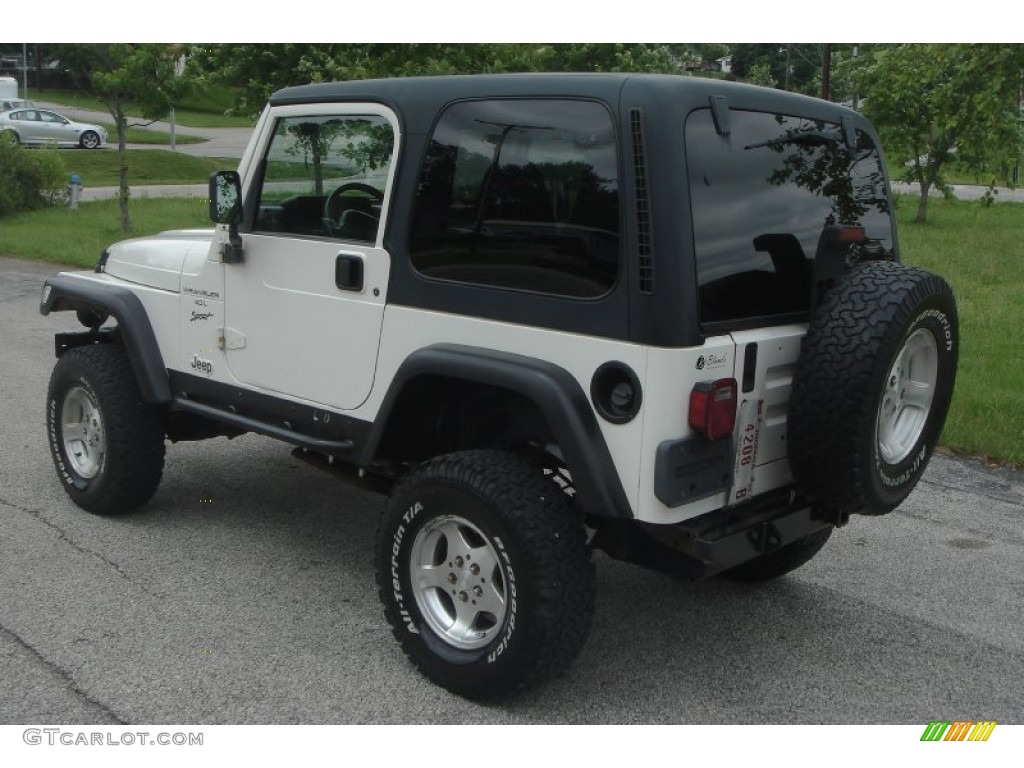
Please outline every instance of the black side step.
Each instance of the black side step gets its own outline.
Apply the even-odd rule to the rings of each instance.
[[[332,455],[344,454],[353,450],[355,444],[353,440],[329,440],[303,434],[283,426],[273,425],[226,410],[199,403],[182,397],[176,397],[173,404],[184,410],[249,431],[273,437],[304,448]]]
[[[396,481],[391,478],[371,473],[360,468],[342,461],[334,462],[334,457],[299,447],[292,450],[291,455],[295,458],[328,473],[334,477],[362,490],[386,496],[390,495]]]

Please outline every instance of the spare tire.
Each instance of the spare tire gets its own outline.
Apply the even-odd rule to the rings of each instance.
[[[894,509],[908,496],[925,470],[942,430],[954,387],[959,345],[957,306],[952,291],[941,277],[894,262],[873,260],[856,266],[837,281],[812,316],[793,381],[788,422],[789,459],[797,484],[825,508],[845,514],[881,515]]]

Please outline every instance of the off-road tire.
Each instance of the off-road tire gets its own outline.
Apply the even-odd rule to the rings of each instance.
[[[46,413],[48,438],[54,465],[66,491],[78,506],[98,515],[112,515],[127,512],[142,505],[154,495],[161,478],[165,453],[165,410],[143,400],[126,353],[118,343],[104,343],[73,348],[63,354],[54,368],[49,384]],[[70,424],[82,422],[82,405],[96,416],[90,419],[88,439],[96,442],[94,454],[87,458],[82,455],[86,450],[84,443],[68,443],[75,433]]]
[[[726,571],[721,574],[731,580],[747,583],[757,583],[767,581],[784,575],[800,567],[812,559],[824,546],[832,534],[833,527],[826,527],[758,558]]]
[[[377,581],[385,615],[406,655],[427,678],[455,693],[473,699],[488,699],[561,674],[579,654],[589,632],[594,606],[594,570],[587,550],[582,522],[575,517],[563,493],[530,462],[507,452],[484,450],[450,454],[429,461],[408,475],[395,490],[378,528],[376,548]],[[505,593],[504,609],[481,614],[480,631],[461,634],[444,626],[445,611],[458,612],[458,600],[469,614],[479,610],[464,602],[460,593],[479,587]],[[422,581],[423,575],[434,573],[423,565],[425,552],[432,565],[439,557],[438,588]],[[484,569],[471,576],[471,559],[467,556],[462,570],[453,554],[477,553]],[[456,530],[477,547],[466,551],[451,532]]]
[[[943,426],[954,387],[959,345],[957,309],[952,291],[942,277],[889,261],[872,261],[856,266],[830,290],[812,318],[794,377],[788,428],[789,458],[795,478],[802,489],[827,508],[844,513],[883,514],[897,507],[910,493],[926,468]],[[889,428],[897,434],[894,448],[878,437]],[[926,404],[910,407],[915,398]]]

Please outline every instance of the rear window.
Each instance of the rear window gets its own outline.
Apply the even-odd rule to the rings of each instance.
[[[806,314],[809,307],[813,260],[825,228],[841,225],[864,226],[866,239],[860,247],[886,252],[892,251],[892,229],[880,154],[868,135],[857,130],[857,147],[849,150],[837,124],[778,114],[730,110],[731,132],[726,137],[717,133],[710,110],[692,112],[685,125],[694,243],[699,283],[701,322],[708,323]]]

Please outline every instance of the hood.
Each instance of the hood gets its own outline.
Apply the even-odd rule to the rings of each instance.
[[[109,247],[105,273],[123,280],[164,290],[179,292],[182,269],[187,257],[205,257],[209,250],[214,233],[212,229],[166,231],[153,236],[122,241]]]

